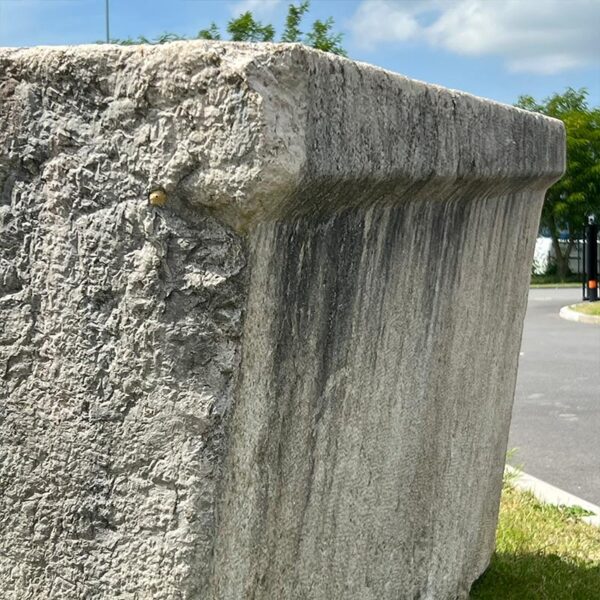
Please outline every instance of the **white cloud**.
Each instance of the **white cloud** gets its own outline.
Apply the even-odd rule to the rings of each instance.
[[[360,45],[367,48],[372,48],[382,42],[406,41],[419,36],[422,30],[417,18],[419,11],[419,1],[395,2],[387,0],[367,0],[360,4],[353,18],[352,31]]]
[[[600,1],[596,0],[458,0],[451,2],[440,0],[405,1],[381,0],[363,0],[353,19],[353,33],[357,42],[365,47],[372,47],[384,42],[421,41],[430,45],[444,48],[455,53],[470,56],[498,56],[504,59],[507,68],[513,71],[550,74],[600,62]]]

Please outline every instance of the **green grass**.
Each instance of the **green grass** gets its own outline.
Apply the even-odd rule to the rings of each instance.
[[[585,302],[580,304],[572,305],[568,307],[575,311],[588,315],[596,316],[600,316],[600,300],[595,302]]]
[[[539,275],[532,274],[531,279],[531,287],[543,286],[544,287],[574,287],[581,286],[582,276],[577,274],[569,274],[565,280],[560,279],[557,274]]]
[[[578,520],[587,512],[578,507],[558,507],[540,503],[531,493],[519,491],[508,480],[503,492],[497,535],[496,549],[489,568],[473,586],[470,597],[473,600],[589,600],[600,599],[600,529]]]
[[[534,289],[543,288],[581,288],[581,283],[572,283],[568,282],[556,283],[534,283],[530,283],[530,288]]]

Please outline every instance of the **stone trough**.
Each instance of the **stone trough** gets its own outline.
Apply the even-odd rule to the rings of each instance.
[[[376,600],[465,598],[492,554],[531,260],[544,193],[564,169],[564,132],[557,121],[296,45],[183,42],[161,46],[0,49],[0,587],[3,599]]]

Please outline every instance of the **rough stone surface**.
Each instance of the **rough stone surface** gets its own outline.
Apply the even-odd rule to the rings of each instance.
[[[186,42],[157,47],[83,47],[0,51],[0,587],[3,598],[76,599],[350,600],[465,597],[473,580],[486,568],[492,550],[530,265],[543,192],[564,168],[563,129],[555,121],[298,46]],[[167,194],[165,206],[148,204],[148,193],[159,188]]]

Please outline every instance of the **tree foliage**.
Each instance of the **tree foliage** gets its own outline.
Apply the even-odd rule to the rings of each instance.
[[[284,32],[281,38],[282,42],[292,43],[301,41],[302,33],[300,29],[300,24],[304,15],[309,9],[309,0],[305,0],[296,5],[290,4],[288,8],[288,13],[286,17],[286,23]]]
[[[273,25],[265,25],[255,20],[251,12],[247,11],[234,19],[230,20],[227,26],[227,31],[230,35],[231,41],[262,42],[272,42],[275,36],[275,31]]]
[[[318,19],[313,22],[311,30],[304,34],[300,28],[302,20],[310,8],[310,0],[303,0],[299,4],[289,4],[285,24],[285,28],[280,41],[290,43],[299,42],[321,50],[345,56],[346,53],[342,45],[343,33],[333,33],[334,21],[332,17],[322,21]],[[275,37],[275,28],[271,25],[263,25],[254,19],[253,14],[249,11],[230,21],[226,27],[232,41],[265,42],[272,41]],[[213,22],[210,31],[211,36],[205,39],[220,39],[218,29]],[[206,33],[206,29],[200,33]]]
[[[340,55],[346,56],[346,53],[341,44],[342,40],[342,33],[334,34],[332,32],[334,21],[331,17],[324,21],[316,20],[313,24],[312,32],[307,33],[306,38],[306,44],[320,50]]]
[[[285,27],[280,41],[291,43],[302,43],[324,51],[346,56],[346,52],[342,46],[343,34],[333,32],[334,21],[331,17],[323,21],[318,19],[314,21],[310,30],[304,34],[301,28],[301,24],[304,17],[309,10],[310,6],[309,0],[303,0],[298,3],[289,5],[285,23]],[[270,24],[263,24],[255,19],[251,11],[247,11],[229,21],[226,29],[231,41],[258,42],[270,42],[274,40],[276,34],[274,26]],[[165,33],[155,39],[151,40],[143,36],[132,38],[112,40],[112,43],[127,45],[147,43],[152,44],[160,44],[188,38],[171,33]],[[200,30],[197,35],[197,39],[216,40],[221,40],[221,33],[216,23],[212,22],[208,28]]]
[[[541,227],[548,230],[552,239],[556,257],[559,276],[564,279],[568,274],[568,259],[577,237],[580,233],[588,215],[593,214],[600,218],[600,107],[590,108],[587,102],[587,91],[583,89],[576,90],[569,88],[562,94],[555,94],[539,103],[532,96],[520,96],[516,106],[562,120],[566,124],[567,166],[564,177],[552,186],[546,194],[541,220]],[[561,248],[559,241],[562,232],[567,232],[567,247]]]
[[[215,22],[212,22],[209,27],[210,28],[199,30],[197,37],[198,39],[215,40],[220,40],[221,38],[220,32]]]
[[[110,42],[122,45],[153,44],[163,44],[175,41],[187,40],[187,38],[174,33],[169,33],[165,32],[153,40],[141,35],[136,38],[114,39]],[[105,42],[97,42],[101,44]]]

